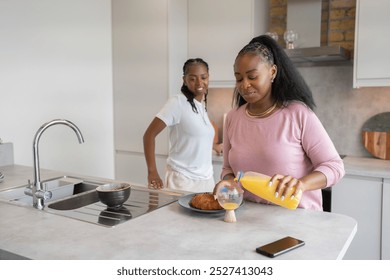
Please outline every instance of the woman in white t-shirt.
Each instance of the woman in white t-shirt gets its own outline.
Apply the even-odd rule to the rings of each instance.
[[[215,132],[213,126],[208,117],[206,108],[209,78],[209,71],[208,64],[200,58],[188,59],[183,66],[183,84],[181,88],[182,93],[171,98],[168,101],[152,121],[146,131],[143,138],[145,157],[148,170],[148,187],[156,189],[166,188],[190,191],[195,192],[207,192],[212,191],[215,185],[213,177],[212,155],[213,141]],[[159,175],[156,166],[155,151],[155,138],[165,127],[169,127],[169,152],[167,160],[167,167],[164,184]]]

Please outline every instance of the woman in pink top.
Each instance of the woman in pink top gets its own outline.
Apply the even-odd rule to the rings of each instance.
[[[297,187],[294,196],[303,191],[301,202],[297,207],[322,211],[322,196],[321,189],[331,186],[338,182],[345,174],[343,163],[326,131],[313,111],[315,104],[310,89],[283,50],[272,38],[264,35],[255,38],[239,52],[234,65],[234,73],[236,80],[235,107],[227,114],[223,139],[224,161],[221,177],[224,182],[231,184],[239,171],[252,171],[262,173],[272,177],[271,184],[278,184],[274,195],[283,197],[289,188]],[[244,197],[249,200],[262,203],[268,202],[246,191]]]

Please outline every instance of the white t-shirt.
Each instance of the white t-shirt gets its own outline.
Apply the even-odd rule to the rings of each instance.
[[[169,153],[167,163],[173,169],[192,179],[197,179],[204,180],[213,177],[212,154],[212,148],[215,131],[208,117],[204,103],[193,99],[199,113],[193,111],[191,106],[184,94],[180,94],[170,98],[168,101],[156,116],[164,122],[169,127]]]

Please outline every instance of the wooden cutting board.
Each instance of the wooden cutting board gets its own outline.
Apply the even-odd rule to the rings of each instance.
[[[372,155],[377,158],[388,160],[390,160],[390,112],[386,112],[374,116],[367,121],[364,125],[362,131],[362,136],[363,144],[367,151]]]

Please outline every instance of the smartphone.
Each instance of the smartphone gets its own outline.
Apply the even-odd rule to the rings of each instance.
[[[255,249],[257,253],[273,258],[287,252],[299,247],[303,246],[305,243],[304,241],[288,236],[268,244],[264,245]]]

